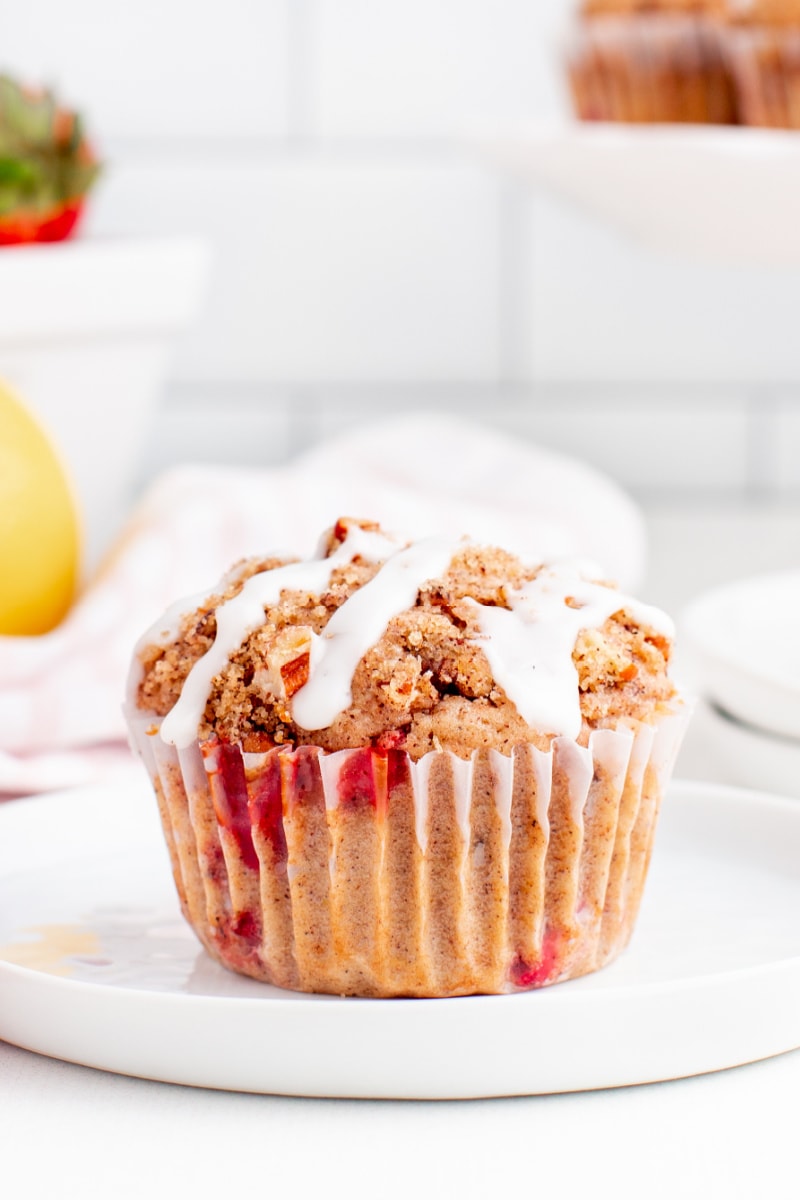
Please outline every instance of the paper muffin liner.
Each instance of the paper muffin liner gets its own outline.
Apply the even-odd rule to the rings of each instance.
[[[326,753],[313,746],[251,754],[214,738],[178,751],[161,740],[158,721],[138,712],[129,715],[132,742],[143,758],[155,789],[182,911],[207,951],[226,967],[281,987],[300,991],[370,996],[447,996],[527,990],[584,974],[610,962],[627,945],[639,909],[660,803],[688,717],[683,705],[677,705],[654,725],[638,724],[592,732],[588,748],[558,737],[546,753],[530,745],[518,746],[510,758],[495,751],[476,751],[469,761],[439,750],[414,763],[405,752],[362,749]]]
[[[588,18],[575,27],[567,49],[567,65],[576,114],[583,120],[640,123],[664,122],[730,124],[736,120],[735,91],[722,45],[720,25],[712,19],[701,15],[646,14],[633,16]]]
[[[753,126],[794,129],[800,128],[800,29],[782,28],[753,28],[731,29],[726,42],[730,68],[736,84],[742,123]]]

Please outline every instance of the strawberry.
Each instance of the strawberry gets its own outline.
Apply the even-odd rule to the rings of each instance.
[[[0,75],[0,245],[63,240],[71,234],[81,214],[86,195],[99,173],[100,166],[85,136],[79,115],[60,107],[50,90],[35,91],[23,88],[8,76]]]

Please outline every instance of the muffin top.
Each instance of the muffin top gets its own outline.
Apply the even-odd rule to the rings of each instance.
[[[724,14],[726,0],[583,0],[580,11],[583,16],[592,16],[661,13],[668,14],[690,14],[699,13],[720,15]]]
[[[137,644],[130,684],[131,703],[142,713],[161,719],[161,738],[179,748],[215,735],[250,752],[311,743],[328,751],[365,746],[406,750],[415,760],[432,750],[447,749],[465,758],[478,748],[509,754],[515,745],[529,741],[545,749],[559,734],[587,742],[591,730],[630,719],[651,722],[675,694],[667,669],[674,630],[666,615],[620,594],[589,566],[571,561],[528,563],[500,548],[474,545],[465,539],[429,538],[414,543],[385,533],[374,523],[343,518],[323,536],[315,557],[304,562],[275,556],[241,561],[209,596],[176,604]]]
[[[800,0],[727,0],[727,15],[730,22],[737,25],[748,25],[795,26],[800,24]]]

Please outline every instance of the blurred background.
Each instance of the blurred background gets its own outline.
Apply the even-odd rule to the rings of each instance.
[[[88,206],[81,242],[116,245],[116,236],[198,238],[210,248],[210,270],[196,310],[171,347],[129,487],[131,499],[161,468],[178,461],[277,464],[321,438],[377,416],[419,410],[462,414],[593,463],[631,491],[648,509],[654,542],[653,588],[664,603],[676,602],[734,569],[729,556],[739,547],[749,570],[782,562],[796,532],[800,497],[800,268],[712,263],[638,242],[586,208],[515,180],[486,158],[476,142],[524,124],[565,119],[569,110],[560,48],[573,6],[569,0],[231,0],[224,8],[188,0],[141,0],[135,5],[29,0],[3,28],[4,67],[19,78],[48,83],[86,116],[91,138],[107,166]],[[673,540],[689,535],[701,511],[712,521],[697,536],[691,585],[676,587],[673,565],[658,558],[663,522]],[[16,303],[8,288],[0,306],[0,363],[13,383],[28,382],[1,327]],[[95,389],[111,412],[133,368],[107,369]],[[714,515],[741,515],[730,535]]]
[[[709,265],[642,246],[576,206],[528,190],[481,161],[468,139],[568,112],[560,62],[560,38],[573,6],[565,0],[229,0],[224,9],[187,0],[141,0],[135,5],[111,5],[95,0],[29,0],[4,27],[3,61],[18,77],[50,83],[84,113],[107,168],[90,204],[83,236],[199,234],[213,249],[212,271],[199,315],[179,341],[159,404],[156,434],[137,470],[137,486],[175,459],[276,463],[325,434],[398,409],[454,410],[595,463],[646,501],[799,500],[800,484],[800,341],[796,329],[800,270]]]

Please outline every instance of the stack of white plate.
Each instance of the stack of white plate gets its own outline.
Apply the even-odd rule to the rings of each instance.
[[[721,778],[731,782],[800,797],[800,569],[748,578],[703,594],[684,612],[680,630],[682,646],[692,683],[703,701],[698,719],[705,750]]]

